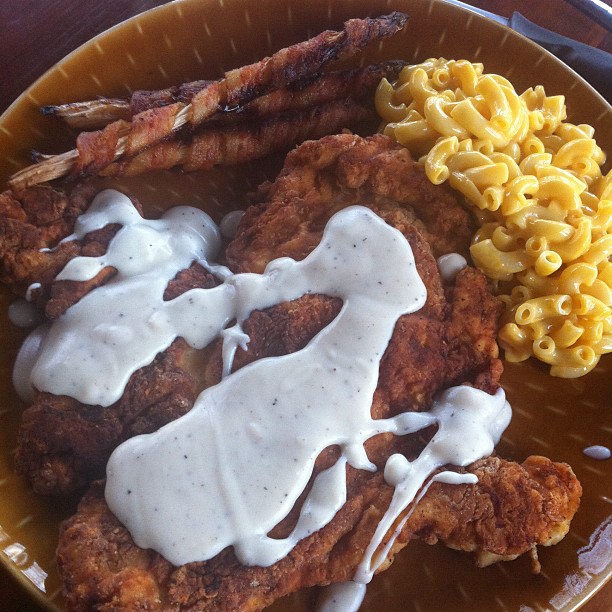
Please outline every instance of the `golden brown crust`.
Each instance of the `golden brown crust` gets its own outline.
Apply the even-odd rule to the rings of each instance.
[[[61,240],[71,234],[77,217],[87,209],[95,191],[93,186],[85,184],[77,187],[69,194],[46,186],[36,186],[18,193],[7,191],[0,194],[0,281],[9,286],[14,292],[23,295],[30,284],[36,282],[48,286],[67,261],[80,253],[80,247],[74,243],[64,243],[52,251],[47,250],[58,245]],[[95,236],[90,241],[95,242]]]
[[[469,469],[479,477],[478,486],[437,485],[417,506],[410,520],[411,530],[415,536],[432,544],[440,541],[453,548],[473,552],[483,551],[503,556],[524,554],[534,546],[547,544],[555,534],[569,526],[569,522],[577,510],[582,490],[570,467],[563,463],[555,463],[544,457],[531,455],[521,465],[495,457],[478,462]]]
[[[261,204],[248,210],[242,222],[239,234],[227,251],[228,262],[237,272],[245,270],[261,272],[272,256],[287,256],[300,259],[313,249],[326,222],[333,213],[351,204],[362,204],[370,207],[392,224],[413,225],[430,245],[435,257],[451,252],[466,254],[474,227],[470,214],[459,205],[456,197],[450,190],[432,185],[427,179],[421,166],[412,160],[407,150],[381,134],[366,138],[350,134],[342,134],[304,143],[287,155],[284,167],[276,181],[261,186],[258,197]]]

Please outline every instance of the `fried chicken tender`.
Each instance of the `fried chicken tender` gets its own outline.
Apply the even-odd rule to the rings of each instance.
[[[15,470],[27,478],[34,491],[41,494],[63,495],[81,491],[94,479],[102,477],[110,454],[122,442],[135,435],[151,432],[186,413],[192,407],[198,393],[203,386],[200,373],[203,356],[189,347],[184,340],[178,339],[164,352],[159,354],[153,363],[135,372],[130,379],[121,399],[110,407],[85,405],[70,397],[38,392],[33,404],[23,412],[19,430],[15,458]]]
[[[261,272],[269,261],[282,255],[302,259],[318,244],[327,221],[338,210],[350,204],[365,204],[403,233],[412,247],[418,272],[427,288],[427,302],[420,311],[400,318],[382,360],[371,411],[373,418],[386,418],[403,411],[428,410],[435,393],[451,385],[469,384],[491,393],[497,390],[502,369],[495,340],[500,309],[481,273],[466,267],[452,283],[441,280],[435,257],[449,251],[467,252],[471,220],[455,196],[442,188],[431,186],[406,151],[380,135],[365,140],[348,134],[305,143],[289,155],[278,180],[261,187],[256,204],[246,212],[234,241],[226,248],[227,261],[235,271]],[[105,504],[102,481],[94,484],[74,516],[62,525],[57,557],[69,610],[261,610],[283,596],[302,588],[352,579],[375,530],[388,507],[394,490],[384,481],[383,470],[387,458],[395,452],[413,458],[433,433],[434,427],[415,436],[378,435],[365,443],[366,454],[378,469],[374,473],[347,467],[347,502],[324,528],[300,541],[286,557],[269,567],[249,567],[239,564],[230,546],[210,560],[174,567],[155,551],[139,549]],[[477,485],[434,483],[414,509],[380,570],[414,537],[474,553],[479,563],[513,557],[532,550],[536,545],[555,543],[566,531],[579,503],[581,488],[569,467],[541,457],[530,457],[523,465],[490,456],[462,470],[478,475]],[[321,295],[308,295],[252,314],[243,326],[250,338],[247,351],[238,351],[233,367],[239,368],[256,359],[298,351],[339,313],[340,301]],[[269,535],[284,538],[296,523],[307,489],[290,513]],[[318,456],[312,476],[336,463],[339,448],[329,447]],[[215,378],[220,370],[220,346],[216,346],[217,355],[207,362],[208,377]]]
[[[348,501],[331,523],[312,536],[302,540],[286,558],[269,568],[241,566],[229,548],[208,562],[190,564],[176,568],[155,552],[136,548],[127,531],[108,509],[103,497],[103,482],[96,483],[82,501],[76,515],[62,525],[58,561],[65,583],[65,593],[68,610],[260,610],[284,595],[306,587],[351,579],[366,547],[392,496],[392,488],[386,485],[380,471],[373,475],[350,478]],[[492,551],[501,556],[518,555],[540,544],[554,543],[559,534],[563,535],[578,504],[580,487],[569,468],[542,457],[530,457],[522,465],[493,457],[473,464],[468,471],[479,477],[477,485],[453,485],[434,483],[416,507],[396,542],[388,561],[414,537],[432,543],[441,541],[452,547],[474,552]]]
[[[79,255],[96,255],[103,253],[114,232],[112,228],[105,228],[102,235],[98,232],[91,233],[83,243],[74,242],[58,243],[72,233],[77,217],[87,209],[96,190],[91,184],[81,184],[71,192],[58,191],[48,186],[35,186],[17,193],[10,191],[0,192],[0,281],[7,285],[17,294],[24,295],[31,283],[41,283],[41,290],[37,290],[36,295],[46,294],[54,278],[69,260]]]
[[[203,380],[202,365],[207,353],[196,352],[181,339],[177,339],[165,353],[158,355],[154,362],[134,373],[121,400],[111,407],[86,406],[72,398],[37,392],[34,403],[24,411],[19,429],[15,463],[16,471],[26,477],[35,491],[44,494],[67,494],[83,489],[94,479],[103,476],[106,462],[117,444],[136,434],[151,432],[188,411],[200,390],[210,383]],[[68,261],[78,256],[101,256],[120,226],[115,224],[90,233],[81,240],[61,241],[72,234],[76,218],[87,209],[95,193],[94,186],[84,184],[67,193],[47,187],[36,186],[17,194],[6,192],[0,196],[0,278],[18,294],[25,295],[30,283],[38,283],[38,288],[31,293],[36,304],[43,308],[47,319],[54,320],[87,293],[106,282],[115,274],[115,269],[107,267],[89,281],[54,281],[55,277]],[[194,287],[213,287],[219,282],[206,270],[196,263],[182,271],[168,285],[163,298],[169,300]]]

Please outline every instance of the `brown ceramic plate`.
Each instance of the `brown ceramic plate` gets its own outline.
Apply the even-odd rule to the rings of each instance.
[[[74,134],[38,113],[39,105],[89,99],[99,95],[122,96],[137,88],[154,88],[201,78],[216,78],[225,70],[254,61],[285,45],[296,42],[327,28],[337,28],[345,19],[402,10],[412,15],[405,33],[367,52],[365,58],[400,58],[417,61],[434,56],[483,61],[488,72],[499,72],[513,81],[518,91],[542,83],[549,94],[565,94],[570,122],[594,124],[599,144],[606,150],[612,142],[612,109],[593,89],[559,61],[534,44],[501,25],[439,0],[184,0],[159,7],[111,29],[68,56],[25,92],[0,119],[0,148],[7,156],[0,172],[2,186],[11,173],[28,164],[30,149],[51,153],[73,148]],[[507,368],[502,381],[514,409],[514,419],[499,447],[500,455],[520,461],[532,453],[571,463],[585,489],[582,505],[569,534],[558,546],[540,551],[543,574],[532,576],[526,559],[477,570],[465,554],[413,542],[399,557],[391,569],[373,580],[362,609],[367,610],[572,610],[588,599],[611,575],[612,518],[611,461],[597,462],[582,455],[583,448],[593,444],[611,445],[612,356],[607,356],[589,376],[575,381],[552,379],[535,362]],[[73,510],[75,499],[59,503],[33,495],[13,472],[11,462],[22,405],[12,391],[10,370],[23,334],[8,323],[7,310],[11,297],[0,293],[1,390],[0,403],[0,560],[40,605],[63,608],[54,559],[58,522]],[[200,205],[215,217],[244,203],[243,194],[278,168],[278,161],[251,165],[244,169],[185,175],[166,173],[142,179],[112,183],[138,196],[152,210],[180,203]],[[277,609],[311,610],[317,593],[307,592],[278,604]]]

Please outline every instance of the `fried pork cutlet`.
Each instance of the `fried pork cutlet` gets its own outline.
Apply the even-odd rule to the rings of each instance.
[[[183,339],[177,339],[168,350],[157,356],[154,362],[134,373],[121,400],[111,407],[85,406],[73,398],[37,392],[33,405],[23,412],[14,462],[17,472],[26,476],[34,490],[43,494],[67,494],[84,488],[94,479],[102,476],[110,453],[124,440],[137,434],[151,432],[188,411],[205,383],[202,365],[207,353],[195,351]],[[120,227],[115,224],[90,233],[82,240],[60,241],[72,233],[76,218],[88,208],[95,192],[92,186],[82,185],[67,193],[40,186],[30,188],[17,195],[7,192],[0,195],[0,278],[18,294],[25,295],[32,282],[37,287],[32,293],[33,301],[43,308],[47,319],[54,320],[87,293],[110,279],[116,273],[113,268],[105,268],[90,281],[54,281],[55,277],[68,261],[78,256],[100,256]],[[194,287],[211,287],[219,283],[207,270],[196,264],[180,272],[168,285],[163,299],[172,299]]]
[[[499,308],[480,272],[466,267],[452,283],[441,280],[435,257],[449,251],[466,252],[469,242],[467,215],[450,192],[430,185],[406,152],[381,136],[365,139],[344,135],[306,143],[290,154],[278,180],[261,188],[257,205],[249,209],[227,251],[227,262],[237,271],[260,272],[270,260],[283,255],[302,259],[319,243],[326,222],[339,208],[356,203],[368,206],[407,237],[415,257],[417,269],[427,289],[427,302],[419,312],[400,317],[382,361],[371,411],[373,418],[387,418],[403,411],[428,410],[434,394],[450,385],[469,384],[491,393],[497,390],[501,369],[495,341]],[[389,505],[394,489],[384,481],[383,468],[388,457],[395,452],[412,458],[425,441],[423,437],[382,434],[364,444],[369,458],[379,469],[374,473],[347,467],[347,502],[326,526],[300,541],[286,557],[269,567],[248,567],[240,564],[230,546],[210,560],[175,567],[154,551],[139,549],[105,504],[102,482],[95,483],[72,518],[62,525],[57,557],[69,609],[259,610],[301,588],[352,579],[375,530]],[[435,482],[415,508],[390,551],[384,569],[399,550],[415,537],[475,553],[480,563],[520,555],[540,544],[554,543],[564,535],[577,508],[582,489],[568,466],[532,456],[521,465],[490,456],[462,470],[479,476],[477,484],[452,485]],[[248,351],[239,351],[234,362],[236,369],[262,357],[285,354],[299,349],[338,314],[340,301],[321,295],[308,295],[252,314],[243,327],[250,337]],[[296,523],[303,496],[285,519],[270,532],[270,537],[286,537]],[[337,462],[339,451],[332,446],[318,455],[313,476]]]

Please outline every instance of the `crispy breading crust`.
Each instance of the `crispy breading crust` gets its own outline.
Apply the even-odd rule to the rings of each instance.
[[[263,204],[249,209],[242,221],[240,233],[227,250],[227,261],[239,271],[247,270],[261,272],[272,254],[299,259],[315,247],[320,231],[333,213],[351,204],[362,204],[373,208],[398,209],[406,215],[404,223],[410,222],[430,244],[435,257],[451,252],[466,254],[475,227],[471,215],[457,203],[457,196],[448,188],[431,185],[422,167],[412,159],[408,150],[382,135],[363,138],[350,134],[342,134],[304,143],[288,154],[283,169],[276,180],[260,187],[258,199]]]
[[[83,244],[72,242],[57,245],[60,241],[71,234],[77,217],[87,209],[96,190],[90,184],[81,184],[69,193],[58,191],[47,186],[36,186],[18,193],[7,191],[0,194],[0,281],[8,286],[17,294],[24,295],[29,285],[36,282],[40,283],[46,288],[41,292],[49,294],[47,290],[52,281],[69,259],[82,254],[96,254],[100,236],[97,232],[89,235]],[[110,239],[109,228],[105,228],[104,248]],[[47,250],[57,246],[53,251]]]

